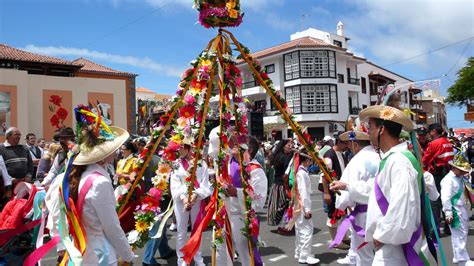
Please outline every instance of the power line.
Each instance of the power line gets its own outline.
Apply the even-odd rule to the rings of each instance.
[[[386,65],[383,66],[386,67],[401,63],[424,55],[428,54],[444,49],[455,45],[466,41],[474,39],[474,35],[470,37],[456,42],[431,50],[427,51],[423,53],[406,58],[403,59]]]
[[[472,42],[472,38],[466,45],[463,50],[455,64],[453,65],[445,75],[447,76],[452,71],[462,58],[467,49],[470,45]]]
[[[95,43],[106,38],[127,27],[138,22],[151,15],[162,9],[170,4],[172,2],[168,2],[158,7],[154,9],[153,9],[149,12],[134,19],[111,31],[110,32],[105,34],[86,44],[86,47],[90,46]]]

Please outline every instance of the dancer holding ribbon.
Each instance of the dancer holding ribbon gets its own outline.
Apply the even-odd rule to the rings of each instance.
[[[336,208],[341,209],[352,208],[352,212],[344,220],[339,227],[335,239],[330,245],[331,248],[340,244],[350,226],[352,227],[351,242],[351,248],[354,252],[354,255],[348,254],[345,258],[337,260],[339,264],[371,265],[374,257],[373,248],[373,244],[369,243],[358,251],[355,250],[364,242],[366,221],[367,205],[370,193],[373,187],[374,178],[379,166],[380,159],[374,148],[370,143],[369,136],[366,125],[357,118],[349,118],[346,124],[347,131],[340,135],[341,141],[348,141],[348,146],[352,153],[355,154],[345,169],[343,173],[340,181],[334,181],[329,188],[334,191],[341,190],[341,195],[336,196]]]

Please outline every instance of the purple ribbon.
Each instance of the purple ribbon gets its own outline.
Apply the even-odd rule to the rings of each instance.
[[[236,159],[232,158],[230,162],[230,174],[232,178],[232,182],[234,187],[237,188],[242,188],[242,182],[240,172],[240,165],[238,161]]]
[[[365,237],[365,231],[363,227],[357,225],[355,222],[356,217],[358,214],[367,212],[367,208],[368,206],[364,204],[359,205],[358,203],[356,206],[350,214],[350,215],[345,218],[341,223],[338,228],[337,233],[334,239],[329,246],[330,249],[335,247],[339,245],[343,240],[348,230],[351,224],[353,228],[356,233],[361,237]]]
[[[414,249],[414,245],[421,234],[422,228],[421,223],[417,229],[412,235],[409,243],[402,244],[403,251],[408,265],[413,266],[413,265],[417,266],[421,266],[425,265]],[[378,174],[375,179],[374,189],[377,203],[384,217],[386,215],[389,205],[389,203],[383,194],[380,187],[378,183]]]
[[[263,266],[263,262],[260,254],[259,251],[257,243],[258,243],[258,236],[253,236],[252,239],[252,244],[254,259],[254,265],[257,266]],[[260,221],[257,217],[258,223],[259,228],[260,226]]]

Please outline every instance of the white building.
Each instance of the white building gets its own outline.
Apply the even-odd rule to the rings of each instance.
[[[391,83],[402,82],[411,81],[369,62],[364,58],[359,57],[350,52],[348,48],[348,38],[343,35],[344,27],[340,21],[337,26],[337,35],[312,28],[291,35],[290,41],[253,53],[252,56],[258,60],[274,83],[275,89],[280,91],[294,112],[296,120],[303,126],[308,127],[308,132],[313,138],[322,139],[325,135],[329,135],[338,130],[344,130],[344,124],[350,114],[357,115],[360,110],[370,105],[371,101],[369,87],[382,85],[382,78],[387,78]],[[262,137],[273,130],[277,130],[277,137],[292,137],[280,114],[273,105],[265,90],[256,83],[248,66],[244,63],[239,63],[244,82],[242,94],[253,102],[255,107],[250,114],[250,133],[258,137]],[[364,81],[361,85],[361,76]]]

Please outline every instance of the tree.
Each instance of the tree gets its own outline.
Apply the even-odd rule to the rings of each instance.
[[[457,105],[461,106],[474,103],[474,57],[470,57],[468,60],[467,65],[458,71],[458,77],[456,81],[448,90],[448,95],[445,102],[452,105]]]

